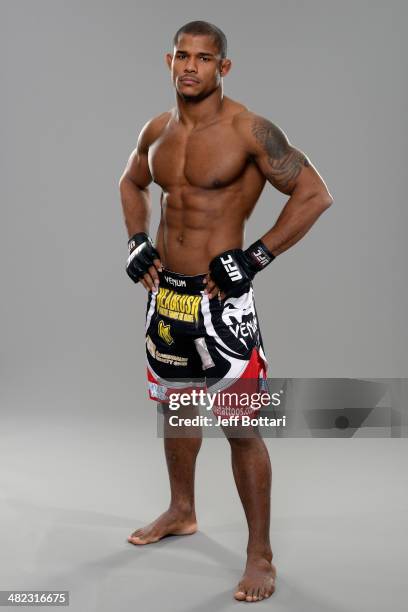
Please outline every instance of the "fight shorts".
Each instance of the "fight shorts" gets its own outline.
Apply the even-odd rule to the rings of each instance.
[[[169,395],[190,392],[192,388],[203,389],[207,392],[218,392],[218,400],[212,409],[213,413],[220,416],[239,414],[252,414],[254,409],[245,394],[267,392],[267,362],[264,352],[255,305],[252,284],[247,285],[221,301],[216,297],[210,300],[205,293],[204,274],[189,276],[165,270],[158,272],[160,284],[156,292],[149,291],[146,315],[146,338],[147,372],[150,399],[160,402],[169,402]],[[228,389],[229,394],[222,395]]]

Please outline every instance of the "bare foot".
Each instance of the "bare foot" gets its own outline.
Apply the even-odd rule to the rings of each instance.
[[[258,557],[256,558],[248,558],[245,572],[238,586],[234,596],[238,601],[255,602],[270,597],[275,590],[276,567],[267,559]]]
[[[167,535],[189,535],[197,532],[197,524],[194,513],[186,515],[169,509],[150,524],[133,532],[128,538],[128,542],[137,545],[143,545],[156,542]]]

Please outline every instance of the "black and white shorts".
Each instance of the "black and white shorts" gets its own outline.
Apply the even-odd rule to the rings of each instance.
[[[205,293],[204,274],[191,276],[179,274],[165,269],[159,273],[160,284],[157,291],[149,292],[146,316],[146,339],[147,371],[150,399],[161,402],[169,401],[169,394],[197,387],[214,390],[229,389],[239,381],[246,380],[254,392],[260,389],[267,373],[267,362],[264,352],[255,305],[252,284],[247,285],[234,295],[220,300],[216,297],[210,300]]]

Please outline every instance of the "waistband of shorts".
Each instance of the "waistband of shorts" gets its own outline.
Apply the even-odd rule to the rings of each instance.
[[[205,283],[203,282],[206,275],[205,273],[196,275],[187,275],[171,271],[163,267],[163,271],[158,273],[160,283],[160,287],[166,287],[175,290],[180,293],[185,293],[200,294],[205,288]]]

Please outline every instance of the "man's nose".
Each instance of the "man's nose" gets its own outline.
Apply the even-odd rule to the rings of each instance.
[[[197,68],[196,61],[194,58],[190,57],[187,61],[185,68],[185,71],[188,72],[197,72]]]

